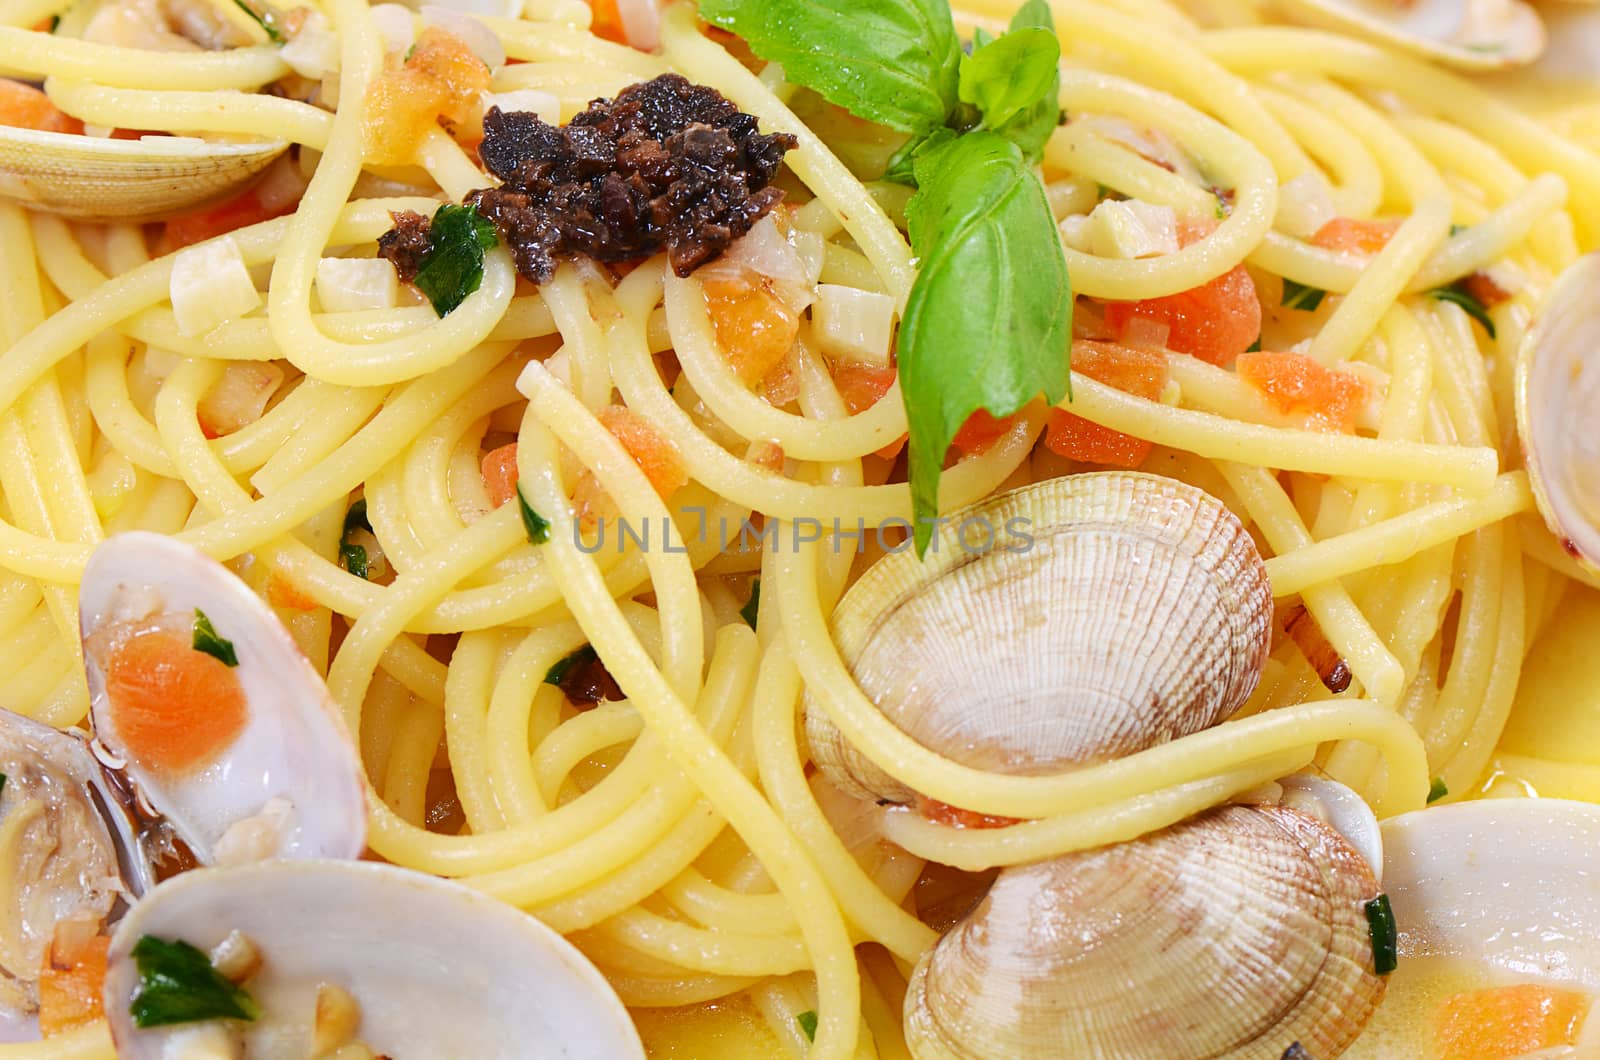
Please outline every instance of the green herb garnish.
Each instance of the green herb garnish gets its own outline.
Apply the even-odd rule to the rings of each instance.
[[[1364,908],[1368,923],[1376,974],[1385,975],[1394,971],[1398,966],[1397,944],[1398,938],[1396,924],[1388,896],[1382,893],[1376,898],[1365,903]]]
[[[167,941],[146,934],[131,950],[140,979],[129,1010],[137,1027],[144,1028],[217,1019],[256,1020],[262,1011],[250,994],[221,975],[202,951],[182,941]]]
[[[287,39],[287,35],[279,27],[279,14],[271,8],[264,5],[259,12],[253,5],[245,0],[233,0],[236,6],[253,20],[266,34],[270,40],[276,43],[282,43]]]
[[[788,79],[812,89],[856,116],[911,135],[884,177],[918,186],[906,209],[910,240],[920,266],[903,315],[897,342],[901,383],[910,429],[909,457],[915,541],[919,555],[927,550],[938,511],[938,486],[946,453],[961,425],[980,408],[1000,419],[1015,413],[1041,393],[1053,404],[1067,396],[1072,301],[1065,255],[1042,184],[1033,169],[1051,132],[1063,120],[1059,104],[1059,46],[1047,0],[1027,0],[1003,36],[975,35],[970,55],[962,51],[947,0],[700,0],[700,17],[740,36],[763,59],[781,63]]]
[[[1437,300],[1455,304],[1481,325],[1491,340],[1497,338],[1495,325],[1483,303],[1468,291],[1464,281],[1458,281],[1454,284],[1429,291],[1428,296]]]
[[[1448,236],[1453,237],[1467,230],[1469,226],[1458,224],[1452,224]]]
[[[61,15],[55,15],[51,17],[47,33],[54,34],[60,25],[61,19]]]
[[[1315,312],[1320,306],[1327,292],[1316,288],[1300,284],[1288,278],[1284,278],[1281,305],[1287,308],[1309,312]]]
[[[585,645],[559,660],[549,668],[543,680],[545,684],[559,686],[567,674],[576,666],[598,660],[598,655],[592,645]]]
[[[360,545],[345,543],[341,543],[339,547],[339,556],[344,566],[349,573],[364,580],[369,578],[368,554],[366,548]]]
[[[414,285],[428,297],[437,315],[443,317],[455,309],[481,285],[485,252],[497,245],[498,241],[493,224],[485,218],[472,206],[446,203],[440,206],[433,218],[429,233],[429,248],[413,281]]]
[[[797,1015],[795,1019],[800,1028],[805,1034],[808,1040],[814,1042],[818,1021],[818,1014],[813,1010],[808,1010]]]
[[[1434,777],[1431,782],[1429,792],[1427,798],[1427,803],[1430,804],[1446,796],[1449,792],[1446,784],[1441,777]]]
[[[352,504],[345,517],[339,548],[339,556],[345,567],[350,573],[363,579],[370,578],[369,557],[366,547],[351,541],[351,535],[358,531],[373,532],[367,512],[367,502],[364,498]]]
[[[531,507],[519,485],[516,490],[521,516],[528,539],[533,544],[544,544],[550,540],[550,523]]]
[[[218,635],[205,613],[197,608],[194,613],[193,635],[192,644],[193,649],[214,657],[229,667],[237,667],[239,663],[234,645],[231,641]]]
[[[4,788],[7,781],[7,777],[4,773],[0,773],[0,793],[3,793]]]
[[[757,620],[761,591],[761,586],[759,578],[752,580],[750,597],[746,604],[740,610],[740,615],[753,630],[757,627]]]
[[[1262,346],[1262,341],[1260,335],[1247,349],[1246,352],[1261,352]]]

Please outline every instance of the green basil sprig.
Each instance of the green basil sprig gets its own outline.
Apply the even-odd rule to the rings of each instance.
[[[137,1027],[144,1028],[217,1019],[252,1021],[260,1016],[261,1008],[248,992],[232,983],[217,971],[205,953],[181,940],[165,940],[145,934],[132,950],[140,982],[129,1007]]]
[[[429,232],[429,248],[414,279],[414,285],[428,297],[437,315],[442,317],[453,311],[471,294],[479,289],[483,277],[485,252],[497,246],[498,240],[493,224],[470,205],[461,206],[446,203],[436,211]]]
[[[1063,249],[1041,181],[1031,167],[1039,162],[1045,142],[1062,117],[1059,106],[1060,48],[1047,0],[1028,0],[1000,38],[979,31],[966,54],[958,42],[947,0],[700,0],[701,17],[742,37],[759,57],[782,64],[786,77],[860,117],[912,135],[884,177],[919,186],[907,208],[910,242],[920,264],[898,335],[899,369],[910,431],[909,456],[915,542],[920,555],[928,547],[938,509],[938,484],[947,450],[965,420],[980,408],[1001,419],[1015,413],[1041,393],[1053,404],[1067,394],[1072,299]]]

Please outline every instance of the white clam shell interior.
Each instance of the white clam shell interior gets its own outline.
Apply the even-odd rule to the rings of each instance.
[[[274,799],[289,805],[276,841],[263,853],[292,858],[355,858],[365,848],[366,804],[359,760],[323,681],[267,605],[225,567],[176,539],[149,533],[127,533],[110,538],[96,549],[86,568],[80,591],[81,626],[86,639],[104,624],[135,618],[150,610],[192,616],[196,608],[206,613],[218,635],[233,642],[239,661],[236,671],[248,702],[249,718],[245,727],[218,760],[196,773],[174,777],[146,771],[130,760],[126,769],[153,808],[162,813],[204,864],[213,862],[218,842],[234,826],[262,813]],[[115,755],[123,756],[100,667],[88,652],[85,659],[96,735]]]
[[[1383,881],[1384,861],[1383,842],[1379,824],[1374,813],[1364,799],[1353,790],[1338,782],[1311,774],[1299,773],[1281,779],[1278,783],[1283,790],[1282,804],[1326,822],[1344,837],[1365,859],[1379,882]]]
[[[112,941],[104,997],[112,1032],[122,1060],[160,1060],[172,1029],[135,1030],[128,1012],[138,977],[130,952],[142,935],[183,940],[206,951],[237,929],[250,937],[264,954],[263,970],[248,985],[265,1011],[251,1033],[272,1036],[284,1055],[306,1056],[318,983],[340,984],[356,998],[363,1012],[358,1037],[376,1052],[400,1060],[514,1060],[531,1057],[643,1059],[643,1049],[628,1013],[603,977],[576,949],[534,917],[458,884],[387,865],[360,862],[300,861],[193,871],[172,879],[155,890],[124,919]]]

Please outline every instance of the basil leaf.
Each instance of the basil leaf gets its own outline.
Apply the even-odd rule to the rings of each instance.
[[[345,567],[349,573],[363,579],[367,579],[369,575],[367,551],[364,546],[346,543],[341,543],[339,550],[340,557]]]
[[[1427,292],[1430,297],[1440,301],[1453,303],[1458,306],[1481,325],[1490,339],[1497,338],[1495,325],[1483,303],[1469,292],[1461,280],[1454,284]]]
[[[915,540],[919,555],[926,550],[938,510],[938,485],[944,457],[960,426],[979,407],[1000,418],[1015,413],[1042,391],[1052,405],[1067,394],[1071,301],[1065,256],[1043,188],[1016,144],[993,132],[976,131],[916,157],[915,174],[920,189],[906,206],[912,245],[921,262],[899,332],[899,368],[910,433],[909,454]]]
[[[700,18],[740,36],[762,59],[780,63],[789,81],[802,84],[858,117],[921,137],[944,123],[957,101],[958,66],[961,52],[947,0],[700,0]]]
[[[494,226],[472,206],[443,204],[435,214],[429,232],[429,248],[412,283],[429,298],[436,313],[442,317],[453,311],[482,284],[484,253],[498,244]]]
[[[1315,312],[1321,304],[1327,292],[1313,287],[1303,285],[1284,277],[1281,305],[1287,308],[1309,312]]]
[[[812,1009],[798,1014],[794,1019],[809,1041],[814,1041],[818,1022],[818,1013]]]
[[[519,484],[516,490],[521,516],[528,539],[533,544],[544,544],[550,540],[550,523],[531,508]]]
[[[1017,144],[1031,163],[1037,163],[1042,159],[1044,145],[1054,130],[1065,121],[1065,113],[1060,107],[1059,43],[1051,10],[1046,0],[1029,0],[1015,15],[1010,24],[1011,33],[1029,29],[1040,29],[1049,33],[1056,58],[1053,62],[1054,69],[1043,93],[1029,106],[1020,111],[998,131]]]
[[[882,180],[915,187],[914,165],[916,157],[944,146],[955,139],[958,134],[949,128],[941,127],[924,138],[908,141],[890,160]]]
[[[975,27],[971,43],[965,51],[968,55],[992,42],[996,39],[993,35],[981,27]]]
[[[231,668],[239,665],[235,648],[232,642],[218,635],[205,613],[197,608],[194,613],[192,649],[212,656]]]
[[[760,578],[752,580],[750,597],[746,604],[740,610],[740,614],[743,619],[752,629],[756,629],[761,590]]]
[[[368,507],[367,502],[364,498],[353,503],[348,511],[343,524],[343,532],[346,536],[355,530],[360,529],[372,533],[373,529],[368,516]]]
[[[236,6],[252,19],[266,34],[270,40],[276,43],[283,43],[287,38],[285,33],[279,29],[279,14],[268,6],[259,11],[250,3],[245,0],[233,0]]]
[[[1009,32],[965,57],[960,64],[958,94],[960,101],[976,106],[982,112],[984,127],[1000,130],[1020,112],[1038,102],[1059,77],[1060,47],[1054,33],[1048,30],[1030,27]]]
[[[1443,798],[1449,794],[1449,790],[1446,784],[1441,777],[1435,777],[1431,779],[1430,789],[1426,800],[1429,805],[1438,800]]]
[[[1377,974],[1386,976],[1398,967],[1397,927],[1388,896],[1381,893],[1378,897],[1365,903],[1364,908],[1369,928],[1369,934],[1374,956],[1374,967]]]
[[[549,668],[542,683],[559,687],[563,679],[575,666],[597,660],[598,656],[592,645],[585,645],[559,660]]]
[[[180,940],[167,941],[146,934],[132,949],[140,981],[129,1009],[137,1027],[143,1028],[218,1019],[256,1020],[262,1011],[250,994],[218,973],[204,952]]]

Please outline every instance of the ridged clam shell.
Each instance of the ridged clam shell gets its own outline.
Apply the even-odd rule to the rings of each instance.
[[[138,140],[120,140],[0,126],[0,195],[28,207],[78,219],[113,222],[142,222],[158,220],[230,196],[253,180],[287,149],[284,143],[209,143],[186,137],[154,137]]]
[[[869,569],[843,598],[833,617],[836,642],[856,681],[890,720],[923,745],[964,764],[991,772],[1034,774],[1121,756],[1209,727],[1231,714],[1253,692],[1270,646],[1271,594],[1259,553],[1235,516],[1215,498],[1176,480],[1136,473],[1106,472],[1055,479],[995,497],[949,517],[949,527],[922,563],[909,551],[888,556]],[[911,801],[916,794],[878,769],[847,744],[818,703],[807,701],[806,727],[814,760],[839,786],[861,797]],[[953,529],[974,518],[994,528],[996,547],[986,552],[963,551]]]
[[[1483,71],[1522,66],[1536,61],[1545,49],[1547,36],[1543,20],[1534,8],[1520,0],[1277,0],[1278,6],[1307,23],[1373,39],[1460,69]]]
[[[1567,268],[1552,286],[1519,351],[1515,395],[1517,424],[1537,505],[1547,525],[1573,557],[1592,571],[1600,572],[1600,442],[1593,428],[1600,411],[1600,317],[1595,296],[1600,289],[1600,254],[1590,254]]]
[[[1286,807],[1231,805],[1132,842],[1003,870],[980,906],[918,961],[905,1000],[907,1041],[914,1057],[1004,1058],[1046,1056],[1171,1060],[1180,1056],[1279,1059],[1296,1040],[1314,1057],[1335,1056],[1355,1038],[1381,999],[1386,983],[1376,975],[1363,904],[1379,893],[1370,865],[1329,826]]]

